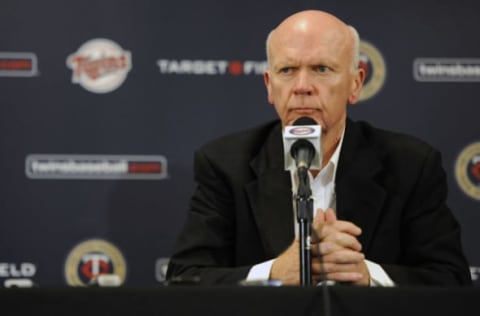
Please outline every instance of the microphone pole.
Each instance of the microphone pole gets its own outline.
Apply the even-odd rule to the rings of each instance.
[[[300,282],[302,286],[309,286],[313,284],[311,267],[312,263],[311,256],[311,237],[312,229],[311,224],[313,220],[313,202],[312,193],[309,181],[309,167],[320,168],[321,164],[320,145],[320,138],[321,128],[311,117],[299,117],[293,124],[293,126],[287,126],[285,130],[284,139],[285,153],[290,152],[290,156],[295,160],[298,182],[297,193],[295,197],[297,214],[298,230],[300,241]],[[291,158],[287,155],[285,158],[285,169],[288,170],[291,163]]]
[[[311,190],[309,182],[308,170],[309,169],[303,166],[298,168],[297,167],[297,172],[299,183],[296,199],[297,213],[297,218],[299,230],[300,246],[300,282],[302,286],[308,286],[312,285],[311,260],[311,224],[313,220],[313,201],[311,195]]]

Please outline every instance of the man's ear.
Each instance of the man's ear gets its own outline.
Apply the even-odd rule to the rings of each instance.
[[[267,90],[268,98],[268,102],[271,104],[273,104],[273,99],[271,90],[271,79],[269,70],[265,70],[264,75],[264,82]]]
[[[363,68],[359,67],[356,71],[356,73],[352,82],[352,86],[350,95],[348,99],[348,103],[352,105],[356,103],[359,100],[362,89],[366,74],[365,75],[365,71]]]

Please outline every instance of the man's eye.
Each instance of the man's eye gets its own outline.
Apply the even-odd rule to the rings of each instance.
[[[320,73],[324,73],[328,71],[330,69],[326,66],[317,66],[313,69],[316,71]]]
[[[292,72],[292,68],[290,67],[284,67],[280,69],[280,73],[284,74],[288,74]]]

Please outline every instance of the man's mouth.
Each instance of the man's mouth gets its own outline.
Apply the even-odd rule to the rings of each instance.
[[[301,115],[311,115],[315,113],[316,111],[316,109],[312,108],[296,108],[291,110],[293,111],[291,112]]]

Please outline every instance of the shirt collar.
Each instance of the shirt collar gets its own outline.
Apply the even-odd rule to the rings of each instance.
[[[342,133],[341,137],[337,146],[328,163],[321,171],[322,171],[328,167],[328,168],[332,168],[331,172],[329,177],[328,182],[332,181],[335,179],[336,171],[337,170],[340,153],[343,142],[345,129],[344,129]]]

